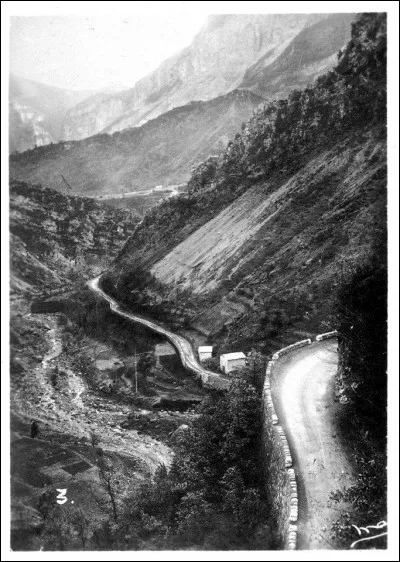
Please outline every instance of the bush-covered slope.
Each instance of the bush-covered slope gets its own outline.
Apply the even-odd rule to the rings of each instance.
[[[139,219],[135,214],[126,210],[110,208],[91,199],[68,196],[52,190],[18,181],[10,181],[11,284],[11,289],[17,293],[22,292],[29,294],[33,290],[53,289],[57,286],[61,287],[70,280],[89,275],[92,266],[106,266],[121,248],[124,241],[134,229]]]
[[[180,292],[180,302],[188,298],[193,306],[192,321],[208,333],[215,334],[224,328],[226,333],[219,335],[231,342],[257,338],[262,342],[283,333],[286,328],[312,329],[329,309],[331,292],[347,262],[360,262],[368,255],[377,231],[386,228],[386,143],[385,114],[386,110],[385,15],[366,14],[353,26],[352,39],[342,53],[335,70],[320,78],[313,88],[292,92],[288,99],[267,103],[258,110],[221,156],[202,163],[193,173],[189,183],[190,194],[167,202],[147,215],[121,253],[108,277],[109,286],[123,299],[134,282],[134,272],[139,264],[151,270],[154,276],[168,287],[171,295]]]
[[[377,239],[370,258],[360,266],[349,270],[338,292],[336,308],[336,317],[337,327],[340,332],[339,346],[341,359],[339,368],[338,391],[344,402],[352,403],[354,417],[349,424],[355,428],[359,425],[362,418],[364,427],[382,444],[386,444],[386,431],[381,430],[386,427],[387,385],[387,266],[386,245],[384,239]]]
[[[247,91],[237,90],[208,102],[195,102],[172,110],[138,128],[130,129],[110,135],[105,134],[78,141],[51,145],[12,156],[10,162],[10,175],[18,179],[38,182],[55,189],[63,189],[62,173],[76,192],[84,194],[119,193],[153,187],[158,184],[177,184],[188,180],[191,167],[211,154],[218,154],[225,148],[229,140],[240,128],[242,123],[250,117],[255,107],[264,99]]]

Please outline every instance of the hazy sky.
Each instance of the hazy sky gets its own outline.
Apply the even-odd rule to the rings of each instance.
[[[154,69],[166,58],[189,44],[206,20],[207,13],[192,12],[172,13],[168,15],[164,11],[158,14],[156,10],[152,13],[148,11],[137,15],[88,17],[80,16],[58,16],[12,17],[10,33],[10,72],[43,83],[67,89],[84,90],[105,88],[114,84],[129,88],[139,79]]]

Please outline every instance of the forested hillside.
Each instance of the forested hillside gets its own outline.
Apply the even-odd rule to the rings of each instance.
[[[331,296],[348,264],[362,263],[369,254],[377,232],[385,230],[386,220],[386,23],[384,14],[366,14],[353,25],[351,40],[339,57],[337,68],[318,79],[314,87],[292,92],[289,98],[263,104],[218,158],[210,158],[197,167],[188,183],[190,194],[166,202],[146,216],[124,248],[108,276],[108,283],[118,297],[124,299],[135,284],[135,273],[140,265],[150,270],[170,294],[186,298],[191,321],[208,334],[227,342],[256,340],[271,349],[275,335],[296,330],[318,329],[331,307]]]
[[[336,340],[332,340],[326,366],[322,399],[307,403],[296,394],[292,409],[321,411],[321,426],[313,426],[314,453],[300,441],[311,467],[307,469],[337,522],[319,523],[321,500],[311,497],[293,447],[287,457],[287,417],[279,415],[279,444],[286,452],[277,470],[282,478],[294,463],[288,490],[301,549],[306,519],[313,523],[309,532],[332,548],[349,547],[356,527],[386,521],[386,386],[387,207],[386,14],[361,14],[352,26],[351,39],[339,54],[335,68],[304,89],[291,91],[286,98],[266,102],[246,91],[235,91],[208,102],[196,102],[173,110],[136,129],[42,148],[12,158],[12,170],[60,187],[61,173],[81,192],[94,193],[102,181],[103,190],[132,188],[135,174],[163,184],[186,173],[187,191],[152,208],[140,222],[134,213],[13,179],[10,188],[11,272],[11,394],[17,416],[13,478],[16,493],[14,535],[17,548],[92,550],[267,550],[284,546],[275,504],[283,505],[281,491],[271,487],[273,469],[266,469],[265,458],[276,454],[262,436],[268,433],[269,416],[262,421],[270,395],[264,393],[266,362],[277,349],[317,333],[338,330],[339,368],[333,389]],[[186,396],[193,384],[172,360],[164,362],[151,350],[160,340],[116,314],[90,294],[84,280],[101,274],[100,286],[126,308],[148,316],[173,331],[214,347],[208,367],[214,369],[221,352],[248,351],[247,366],[232,376],[228,392],[200,389]],[[300,67],[295,50],[286,50],[282,48],[268,65],[265,60],[253,71],[254,85],[281,54],[282,68]],[[57,300],[62,292],[64,318],[35,314],[30,305]],[[324,344],[314,343],[300,352],[308,355],[288,357],[293,376],[298,378],[298,360],[308,367]],[[66,511],[53,500],[61,481],[75,503]],[[314,64],[305,33],[296,34],[309,70]],[[336,462],[342,449],[353,463],[352,487],[344,488],[351,471]],[[325,431],[334,442],[332,473],[326,469]],[[324,20],[318,16],[308,27],[323,44]],[[336,471],[340,490],[325,489],[320,482]],[[40,439],[27,439],[32,418],[40,421]],[[292,86],[283,73],[276,82],[276,94]],[[196,404],[203,403],[179,416],[176,403]],[[252,117],[240,126],[239,116],[258,106]],[[380,548],[385,539],[380,542],[365,542],[360,548]],[[235,127],[230,142],[224,137],[227,123]],[[190,171],[195,153],[205,158]],[[325,54],[336,37],[327,34]],[[304,417],[306,433],[311,426],[310,417]],[[33,527],[32,512],[40,519]],[[29,526],[28,542],[22,534]],[[277,369],[272,377],[279,386]]]
[[[120,193],[152,188],[157,185],[178,184],[189,179],[191,167],[211,154],[218,154],[225,149],[229,140],[251,116],[255,107],[263,101],[261,97],[244,90],[237,90],[207,102],[194,102],[182,107],[178,107],[139,127],[117,132],[112,135],[102,134],[80,141],[55,144],[12,156],[10,162],[10,173],[12,177],[26,181],[36,181],[54,189],[64,189],[61,173],[66,177],[76,193],[95,195],[106,193]]]
[[[25,293],[29,301],[35,292],[41,292],[45,289],[65,288],[70,281],[89,276],[92,267],[107,266],[123,245],[123,241],[132,233],[139,219],[133,212],[123,209],[114,209],[90,199],[70,196],[36,185],[11,180],[10,188],[11,281],[12,293]]]
[[[365,14],[353,26],[352,39],[340,55],[336,69],[318,79],[314,87],[292,92],[287,98],[262,105],[220,156],[208,159],[197,167],[188,184],[189,194],[167,202],[147,214],[103,280],[104,288],[130,307],[152,313],[151,301],[139,302],[135,289],[151,285],[163,295],[163,305],[157,307],[157,317],[170,322],[175,313],[183,314],[182,329],[189,324],[206,334],[217,352],[257,347],[268,354],[285,344],[320,331],[339,329],[340,367],[336,382],[336,397],[340,405],[341,437],[356,468],[355,484],[346,490],[332,493],[329,500],[350,506],[330,530],[330,538],[340,544],[350,544],[354,531],[351,523],[362,525],[364,521],[386,521],[386,511],[386,277],[386,14]],[[189,502],[179,506],[188,517],[185,524],[198,520],[203,505],[194,508]],[[202,537],[193,536],[193,525],[184,528],[196,543],[210,532],[198,524]],[[173,478],[167,483],[169,492],[175,484]],[[362,547],[372,548],[366,541]]]

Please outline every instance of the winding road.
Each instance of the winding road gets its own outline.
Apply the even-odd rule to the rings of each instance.
[[[331,526],[348,507],[344,502],[336,503],[330,497],[331,492],[344,489],[353,483],[352,469],[340,440],[338,428],[340,405],[334,398],[334,379],[337,368],[337,339],[324,340],[291,352],[277,361],[274,373],[274,401],[287,434],[298,480],[299,498],[298,549],[336,549],[341,547],[334,543],[331,534]],[[225,388],[229,387],[229,381],[206,369],[198,362],[192,346],[188,340],[163,328],[150,320],[123,310],[117,302],[99,287],[100,276],[88,282],[89,287],[98,295],[109,303],[111,310],[123,317],[147,327],[168,339],[180,355],[183,366],[200,378],[206,386]]]
[[[352,484],[352,468],[344,451],[337,428],[340,409],[340,404],[334,400],[334,377],[337,370],[337,339],[332,339],[302,348],[283,357],[276,363],[275,400],[281,419],[283,419],[293,458],[299,486],[299,504],[298,547],[302,549],[331,549],[344,547],[333,543],[331,536],[331,525],[348,508],[344,502],[336,503],[329,498],[332,491],[342,490]]]
[[[229,381],[215,373],[204,368],[198,361],[192,346],[190,342],[183,337],[169,331],[152,321],[132,313],[125,312],[116,301],[102,290],[99,284],[101,276],[99,276],[94,279],[88,281],[88,286],[98,295],[108,302],[112,311],[129,320],[147,327],[169,340],[179,354],[184,367],[200,378],[205,386],[211,386],[212,388],[227,389],[229,386]]]

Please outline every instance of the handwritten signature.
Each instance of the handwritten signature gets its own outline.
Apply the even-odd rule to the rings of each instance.
[[[361,537],[364,532],[369,536],[365,536],[355,541],[351,544],[350,548],[354,548],[356,544],[366,541],[374,540],[381,537],[388,535],[388,531],[378,534],[374,534],[370,536],[370,529],[374,529],[381,530],[387,528],[387,521],[381,521],[374,525],[370,525],[366,527],[359,527],[353,524],[352,528],[353,526]]]

